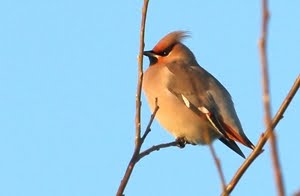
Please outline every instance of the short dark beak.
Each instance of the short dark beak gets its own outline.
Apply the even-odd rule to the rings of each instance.
[[[150,65],[152,65],[156,63],[157,61],[157,55],[151,50],[149,51],[144,51],[143,54],[144,55],[148,57],[150,62]]]
[[[148,51],[144,51],[143,54],[144,55],[149,57],[153,57],[155,55],[152,50]]]

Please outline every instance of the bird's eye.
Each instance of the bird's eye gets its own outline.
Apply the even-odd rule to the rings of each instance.
[[[169,54],[171,51],[173,47],[174,46],[171,46],[158,53],[157,54],[161,56],[165,56],[169,55]]]
[[[168,52],[167,51],[163,51],[162,54],[162,56],[167,56],[168,54]]]
[[[167,50],[160,52],[159,55],[162,56],[167,56],[168,55],[170,51],[168,50]]]

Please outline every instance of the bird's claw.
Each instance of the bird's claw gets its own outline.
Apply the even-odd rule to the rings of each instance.
[[[187,143],[187,142],[184,138],[180,137],[181,138],[176,138],[177,146],[180,148],[184,148]]]

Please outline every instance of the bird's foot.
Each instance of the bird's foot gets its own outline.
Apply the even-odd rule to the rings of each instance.
[[[177,146],[180,148],[184,148],[187,143],[188,145],[188,142],[184,139],[186,138],[180,137],[178,138],[176,138]]]

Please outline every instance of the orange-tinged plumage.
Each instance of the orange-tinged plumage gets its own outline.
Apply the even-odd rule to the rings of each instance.
[[[143,82],[143,89],[152,112],[158,104],[159,108],[155,116],[159,123],[177,139],[177,141],[195,144],[209,144],[217,138],[234,151],[243,157],[245,156],[235,142],[236,141],[252,149],[255,147],[246,136],[243,131],[242,127],[235,110],[230,94],[222,84],[213,76],[198,64],[191,50],[182,43],[183,38],[188,37],[187,32],[183,31],[175,31],[167,35],[158,42],[152,50],[144,52],[144,55],[148,56],[150,61],[150,67],[145,71]]]
[[[162,52],[168,48],[171,47],[177,43],[181,42],[183,39],[189,36],[187,31],[174,31],[176,32],[172,32],[167,35],[157,43],[153,49],[153,53],[154,52],[158,54]]]

